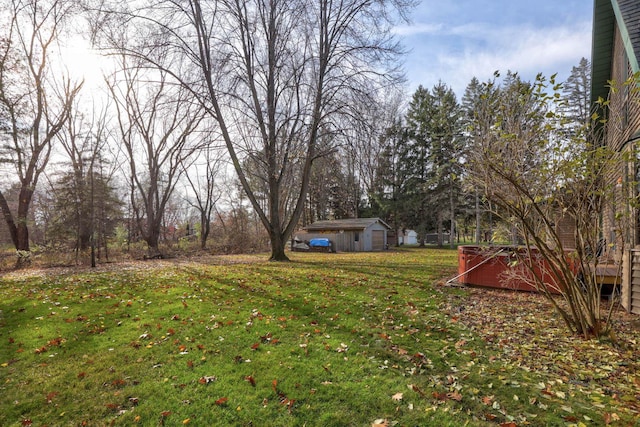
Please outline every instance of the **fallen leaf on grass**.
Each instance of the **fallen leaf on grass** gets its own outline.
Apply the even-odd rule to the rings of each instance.
[[[612,422],[619,421],[620,419],[620,417],[615,413],[605,413],[604,416],[604,420],[606,425],[610,425]]]
[[[338,353],[343,353],[347,351],[349,347],[346,344],[342,343],[340,345],[336,350]]]
[[[422,397],[426,396],[425,395],[425,394],[418,386],[411,384],[408,387],[412,390],[417,393]]]
[[[126,381],[123,379],[119,379],[116,379],[111,382],[111,385],[116,388],[123,387],[126,385]]]
[[[281,391],[278,390],[277,387],[278,382],[276,378],[272,382],[272,388],[274,392],[278,395],[279,402],[283,405],[287,406],[289,413],[293,412],[292,411],[293,406],[295,402],[295,399],[289,399],[286,395],[286,394]]]
[[[451,399],[459,402],[462,401],[463,397],[459,392],[454,392],[456,391],[449,393],[448,392],[447,397]]]
[[[245,377],[245,381],[249,382],[254,388],[256,385],[255,379],[250,375]]]
[[[285,395],[282,393],[280,393],[279,396],[279,400],[282,405],[287,406],[289,412],[291,412],[293,405],[295,402],[295,400],[294,399],[290,399]]]
[[[50,346],[59,346],[65,341],[63,338],[59,337],[49,341],[48,344]]]
[[[467,344],[467,341],[463,339],[462,339],[455,343],[455,346],[456,350],[461,351],[459,350]]]
[[[443,401],[447,399],[447,395],[444,393],[434,391],[432,394],[432,395],[434,399]]]
[[[377,419],[372,423],[371,427],[388,427],[389,425],[388,420],[384,419]]]
[[[198,380],[200,384],[208,384],[217,380],[217,377],[213,376],[203,376]]]
[[[552,397],[556,396],[554,392],[553,392],[548,389],[544,389],[546,390],[541,390],[541,393],[547,396],[551,396]]]
[[[215,402],[216,405],[220,406],[224,405],[228,402],[228,398],[226,397],[222,397],[218,399]]]
[[[403,393],[399,392],[397,393],[396,393],[390,398],[395,401],[401,401],[403,398]]]

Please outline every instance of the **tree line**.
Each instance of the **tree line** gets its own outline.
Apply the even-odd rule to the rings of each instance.
[[[419,241],[424,242],[426,233],[437,233],[437,244],[443,245],[445,231],[451,244],[460,237],[477,242],[496,240],[506,242],[518,243],[521,238],[511,223],[498,215],[489,192],[493,183],[488,179],[473,179],[480,165],[473,162],[484,150],[481,139],[498,126],[507,126],[513,131],[524,128],[538,132],[548,120],[534,91],[539,83],[524,81],[517,73],[509,71],[503,78],[497,71],[494,77],[484,82],[472,78],[459,102],[451,88],[441,81],[430,89],[420,86],[412,96],[405,113],[396,117],[393,125],[387,128],[381,139],[381,154],[373,190],[370,194],[370,203],[378,215],[384,217],[398,230],[409,228],[417,231]],[[590,123],[590,62],[583,58],[571,71],[569,78],[562,84],[554,84],[558,110],[568,129],[577,129]],[[522,170],[543,168],[542,159],[532,152],[519,159],[505,151],[497,155],[504,162],[522,162]],[[545,141],[545,134],[541,132],[530,136]]]
[[[0,164],[4,178],[0,190],[0,208],[20,263],[28,260],[34,236],[28,230],[38,229],[37,243],[60,242],[81,252],[88,249],[108,251],[107,242],[119,234],[122,241],[144,240],[150,257],[161,256],[160,244],[172,226],[181,225],[185,236],[197,230],[202,249],[208,245],[212,224],[235,225],[253,219],[249,234],[263,230],[273,260],[286,260],[285,246],[294,229],[320,219],[380,215],[397,229],[417,229],[422,242],[427,232],[436,232],[442,245],[445,235],[474,234],[479,241],[482,224],[491,228],[491,206],[484,190],[469,180],[469,166],[478,116],[486,113],[493,122],[497,116],[478,108],[482,100],[493,98],[521,126],[533,112],[520,98],[535,85],[513,73],[482,83],[473,78],[459,103],[452,89],[441,81],[431,89],[419,87],[405,106],[399,61],[404,53],[391,28],[406,17],[415,4],[413,0],[318,2],[274,0],[171,1],[140,2],[45,0],[2,0],[2,34],[0,38]],[[56,57],[70,36],[83,38],[110,61],[100,89],[89,88]],[[582,61],[563,88],[569,115],[588,115],[588,61]]]

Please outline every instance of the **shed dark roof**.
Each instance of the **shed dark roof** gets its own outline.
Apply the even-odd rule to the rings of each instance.
[[[379,223],[388,229],[390,229],[389,225],[379,218],[357,218],[353,219],[348,219],[332,220],[318,221],[304,228],[308,231],[328,231],[351,230],[363,230],[376,223]]]
[[[601,98],[606,99],[608,92],[607,81],[612,79],[611,72],[614,37],[616,26],[620,31],[633,73],[640,71],[638,59],[640,55],[640,2],[636,0],[594,0],[592,56],[592,103]]]

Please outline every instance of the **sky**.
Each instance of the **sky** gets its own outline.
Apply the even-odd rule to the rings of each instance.
[[[532,81],[539,72],[548,77],[556,72],[561,82],[568,77],[572,67],[577,65],[583,57],[590,59],[591,51],[593,0],[422,0],[410,15],[411,23],[395,27],[395,32],[408,52],[404,61],[407,78],[406,91],[409,97],[421,85],[429,89],[434,87],[440,80],[453,89],[460,99],[466,87],[474,76],[483,81],[490,79],[497,70],[504,75],[509,70],[518,72],[525,80]],[[87,52],[84,42],[75,44],[72,40],[64,54],[68,63],[85,78],[85,87],[99,87],[102,83],[101,72],[96,72],[96,64],[103,62],[98,56]]]
[[[482,82],[492,78],[494,71],[499,71],[504,75],[509,70],[516,72],[525,80],[532,81],[539,72],[548,77],[557,72],[561,82],[568,77],[573,66],[577,66],[581,58],[591,59],[593,0],[422,0],[411,15],[411,24],[399,26],[395,30],[405,48],[409,50],[404,65],[408,79],[407,88],[410,95],[421,85],[431,90],[440,80],[452,88],[460,99],[467,85],[474,76]]]

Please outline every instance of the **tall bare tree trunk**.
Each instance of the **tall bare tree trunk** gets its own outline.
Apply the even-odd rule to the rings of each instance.
[[[18,248],[18,236],[17,227],[14,221],[13,215],[11,211],[4,195],[0,191],[0,210],[1,210],[9,231],[14,247]]]
[[[16,249],[19,251],[24,251],[29,252],[30,250],[28,224],[28,216],[29,208],[33,195],[33,190],[29,188],[22,188],[19,194],[17,220],[17,240]]]

